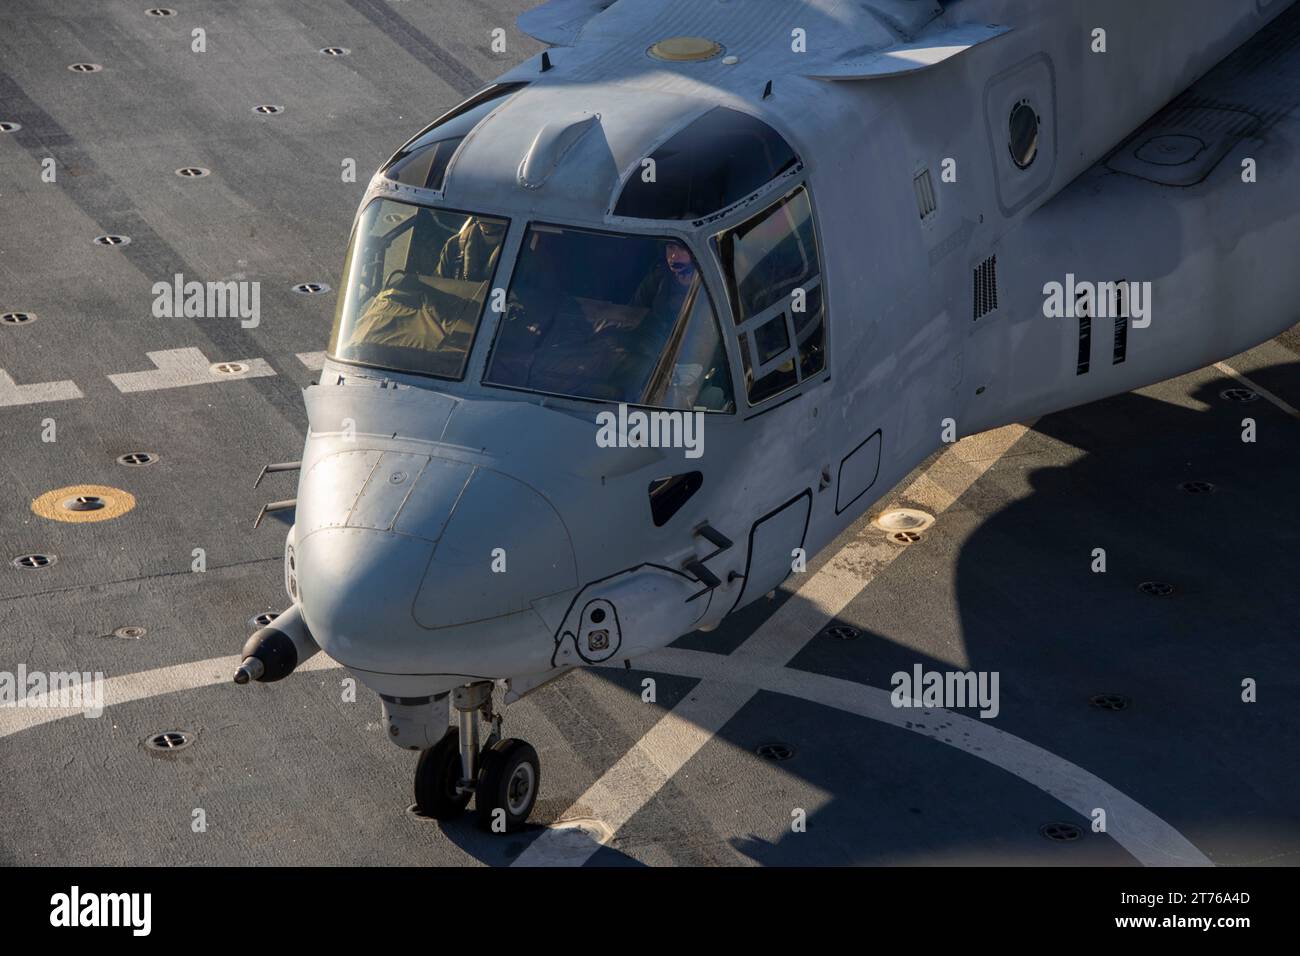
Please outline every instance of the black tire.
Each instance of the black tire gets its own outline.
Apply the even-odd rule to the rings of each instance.
[[[458,793],[456,787],[461,775],[458,728],[450,728],[438,743],[422,752],[416,767],[414,790],[416,806],[421,814],[439,820],[449,820],[458,817],[465,809],[471,796],[469,792]]]
[[[535,803],[540,786],[540,767],[538,757],[533,747],[521,739],[506,738],[484,751],[482,766],[476,791],[476,811],[479,826],[492,832],[497,809],[503,810],[505,832],[515,832],[523,827]]]

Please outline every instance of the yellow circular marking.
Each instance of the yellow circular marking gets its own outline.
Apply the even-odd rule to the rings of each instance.
[[[117,518],[133,509],[136,503],[135,497],[128,492],[113,487],[100,485],[75,485],[49,491],[33,500],[30,509],[38,516],[52,520],[69,523],[98,522]],[[63,507],[66,501],[78,497],[93,497],[103,501],[103,507],[93,510],[77,511]]]
[[[723,52],[723,47],[718,43],[705,37],[680,36],[661,40],[651,46],[648,51],[650,55],[662,60],[679,62],[708,60]]]

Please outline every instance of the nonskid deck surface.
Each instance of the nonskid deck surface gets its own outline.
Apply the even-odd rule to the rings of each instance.
[[[431,117],[539,48],[512,26],[525,0],[456,2],[184,3],[171,18],[147,16],[145,4],[13,1],[0,14],[0,119],[23,127],[0,135],[0,312],[35,312],[37,319],[0,328],[0,670],[103,672],[111,704],[98,720],[0,708],[0,862],[11,864],[455,864],[1296,863],[1300,856],[1294,753],[1300,748],[1295,651],[1300,543],[1300,420],[1300,336],[1294,331],[1226,364],[1272,394],[1243,405],[1220,394],[1242,384],[1218,367],[1034,423],[968,439],[926,465],[885,499],[938,515],[916,544],[897,544],[863,521],[773,597],[635,667],[574,672],[509,709],[507,732],[536,744],[544,771],[532,830],[495,837],[464,821],[444,826],[408,814],[413,757],[384,742],[374,695],[344,700],[342,671],[323,659],[278,685],[237,688],[228,680],[249,617],[282,607],[282,521],[250,527],[263,502],[292,496],[293,475],[252,483],[263,463],[297,458],[305,423],[300,394],[325,343],[335,295],[292,292],[299,283],[337,284],[351,217],[370,171]],[[998,716],[892,707],[891,676],[916,669],[997,674]],[[153,283],[187,279],[260,281],[260,321],[155,317]],[[129,491],[134,507],[105,521],[54,521],[32,512],[34,499],[83,485]],[[168,730],[186,733],[188,746],[161,753],[144,742]],[[14,568],[9,559],[36,553],[57,559],[45,568]],[[1144,581],[1173,584],[1165,598],[1139,591]],[[1257,420],[1258,441],[1240,441],[1244,417]],[[144,451],[158,460],[140,467],[117,458]],[[1244,680],[1258,682],[1258,702],[1241,702]],[[506,31],[507,53],[490,52],[496,27]],[[55,183],[40,178],[46,156],[57,159]],[[1107,810],[1107,832],[1092,832],[1095,808]],[[1106,549],[1107,572],[1091,571],[1096,548]],[[101,235],[129,236],[127,245],[96,246]],[[192,51],[194,28],[205,30],[206,53]],[[1189,493],[1186,482],[1211,482],[1213,493]]]

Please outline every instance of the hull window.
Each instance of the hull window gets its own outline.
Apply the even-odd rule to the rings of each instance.
[[[719,106],[707,112],[657,148],[644,164],[638,164],[623,187],[613,212],[617,216],[662,220],[696,220],[724,209],[751,195],[768,183],[798,165],[798,158],[788,143],[772,127],[749,115]]]
[[[825,369],[824,295],[809,194],[801,186],[766,211],[718,238],[716,245],[736,321],[749,404],[758,405]]]
[[[1009,119],[1008,145],[1012,159],[1016,166],[1023,170],[1032,165],[1038,153],[1040,129],[1040,120],[1036,112],[1027,100],[1021,100],[1014,108]]]
[[[446,174],[451,158],[464,139],[485,117],[499,106],[504,98],[521,88],[524,84],[514,83],[490,87],[443,116],[402,148],[383,168],[383,176],[410,186],[440,191],[444,188]]]

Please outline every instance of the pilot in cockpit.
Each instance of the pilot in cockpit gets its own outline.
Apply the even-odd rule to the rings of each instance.
[[[697,281],[697,268],[689,250],[679,243],[670,241],[664,245],[664,260],[641,281],[626,309],[619,310],[617,317],[598,318],[593,327],[593,335],[609,334],[607,353],[612,365],[611,376],[614,380],[639,384],[645,382],[661,356],[666,342],[686,309]]]
[[[698,266],[685,242],[670,238],[627,236],[538,224],[525,238],[510,286],[506,314],[499,329],[485,381],[492,384],[591,399],[682,408],[703,404],[712,409],[725,410],[730,397],[725,353]]]
[[[374,224],[373,249],[366,262],[359,314],[341,345],[359,360],[391,364],[418,352],[422,368],[435,374],[458,374],[472,340],[473,330],[500,253],[506,229],[505,220],[443,212],[422,208],[389,231],[386,222]]]
[[[458,231],[448,239],[442,248],[437,265],[436,275],[443,278],[479,282],[491,280],[500,253],[506,227],[504,222],[471,216]]]
[[[650,309],[645,321],[649,324],[648,332],[671,329],[681,314],[696,278],[697,268],[689,250],[679,243],[671,241],[665,244],[665,260],[662,267],[648,274],[638,287],[631,304],[638,307]]]

